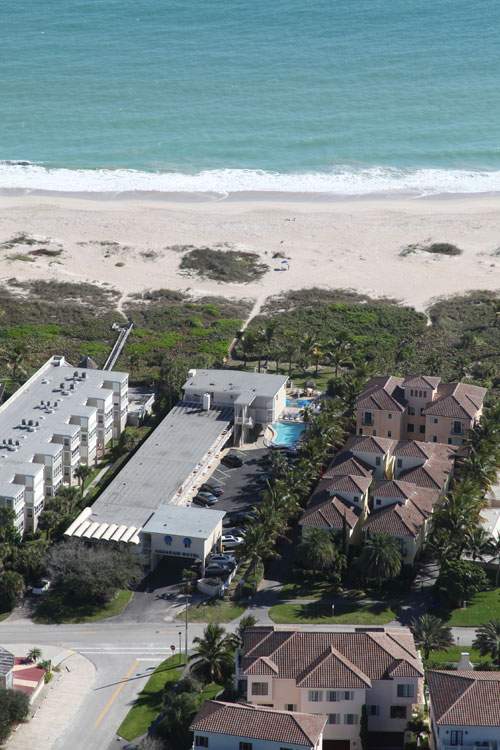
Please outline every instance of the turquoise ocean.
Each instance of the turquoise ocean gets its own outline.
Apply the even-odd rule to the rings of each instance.
[[[115,0],[2,0],[0,7],[0,188],[72,191],[211,191],[223,194],[237,191],[326,192],[338,195],[472,193],[500,191],[500,0]]]

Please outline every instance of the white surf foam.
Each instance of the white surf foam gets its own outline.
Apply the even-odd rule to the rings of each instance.
[[[75,170],[62,168],[49,169],[39,165],[2,162],[0,166],[0,189],[86,193],[158,192],[181,193],[212,193],[223,195],[241,192],[319,193],[341,196],[359,196],[375,194],[401,194],[421,196],[443,194],[500,193],[500,171],[486,171],[431,169],[403,170],[394,168],[376,167],[361,169],[338,167],[328,172],[286,173],[241,169],[208,170],[193,174],[174,172],[148,172],[120,169]]]

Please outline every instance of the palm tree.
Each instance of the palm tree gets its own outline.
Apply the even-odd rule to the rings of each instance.
[[[491,535],[487,532],[481,526],[477,526],[468,532],[466,540],[466,548],[472,558],[473,561],[482,560],[487,553],[491,550]]]
[[[84,492],[86,479],[88,478],[92,471],[88,465],[84,464],[81,464],[75,469],[74,474],[77,478],[80,486],[80,490],[82,497]]]
[[[395,578],[400,574],[402,565],[401,551],[397,540],[393,537],[387,534],[375,534],[367,536],[359,558],[360,570],[365,571],[365,577],[374,579],[379,588],[384,580]]]
[[[491,556],[496,564],[495,587],[498,588],[500,584],[500,537],[495,539],[491,536],[490,541],[489,549],[488,551]]]
[[[451,628],[446,625],[444,621],[434,615],[424,614],[417,619],[412,621],[411,627],[417,646],[422,649],[425,660],[428,660],[431,650],[439,650],[447,648],[454,644]]]
[[[419,745],[419,741],[422,736],[429,733],[429,727],[428,723],[425,718],[423,711],[417,710],[408,722],[407,726],[407,730],[411,732],[415,735],[416,744]]]
[[[497,667],[500,667],[500,619],[494,619],[478,628],[473,646],[478,649],[483,656],[490,655]]]
[[[32,647],[29,651],[27,655],[27,660],[30,662],[37,662],[41,659],[42,655],[42,653],[41,649],[37,647]]]
[[[188,660],[193,663],[192,670],[199,676],[207,682],[223,683],[227,678],[233,663],[233,644],[221,625],[214,623],[209,623],[205,628],[203,637],[194,637],[193,642],[194,646],[193,653]]]
[[[243,645],[243,639],[245,630],[254,626],[257,624],[257,619],[252,615],[246,615],[241,618],[239,622],[235,633],[229,636],[229,637],[234,648],[241,648]]]

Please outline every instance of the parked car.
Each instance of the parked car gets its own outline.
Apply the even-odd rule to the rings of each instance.
[[[209,483],[203,483],[200,488],[201,491],[205,491],[209,492],[217,497],[223,496],[224,492],[222,487],[218,485],[213,485]]]
[[[208,563],[210,565],[219,565],[223,567],[227,567],[231,570],[235,569],[237,564],[235,559],[226,555],[221,554],[217,554],[210,557]]]
[[[49,590],[51,585],[51,581],[47,578],[43,578],[38,581],[33,586],[31,590],[32,594],[39,596],[45,594]]]
[[[256,520],[257,514],[253,511],[237,511],[226,514],[229,522],[227,525],[232,525],[236,523],[241,523],[250,522]]]
[[[222,462],[225,466],[232,468],[238,468],[243,466],[243,462],[241,458],[235,454],[230,453],[223,457]]]
[[[216,577],[227,578],[231,572],[230,568],[227,566],[223,566],[219,564],[209,564],[205,569],[205,577]]]
[[[243,537],[235,536],[227,534],[228,535],[223,535],[221,540],[223,547],[229,549],[237,547],[241,545],[244,541]]]
[[[192,504],[197,505],[203,507],[208,507],[213,505],[217,502],[216,498],[211,499],[198,495],[193,498],[192,503]]]
[[[214,501],[212,502],[217,502],[217,498],[213,493],[206,491],[198,491],[197,495],[201,497],[203,497]]]

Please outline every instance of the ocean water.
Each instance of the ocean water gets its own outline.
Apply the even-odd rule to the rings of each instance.
[[[500,191],[500,2],[494,0],[191,0],[1,0],[0,17],[0,187],[76,191],[211,191],[223,194],[238,190],[317,192],[352,195],[385,192],[419,194]],[[4,163],[27,160],[29,165]]]

